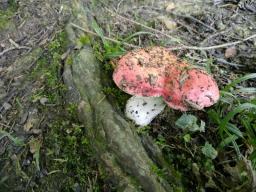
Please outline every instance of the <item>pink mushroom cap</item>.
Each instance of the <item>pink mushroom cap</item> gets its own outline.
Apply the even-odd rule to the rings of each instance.
[[[188,63],[181,61],[171,52],[167,49],[162,47],[148,47],[150,48],[138,49],[130,52],[123,56],[118,62],[118,64],[113,74],[113,79],[117,86],[125,92],[132,95],[140,96],[155,97],[162,96],[165,101],[171,108],[183,111],[187,111],[191,109],[196,109],[200,110],[210,106],[217,102],[220,96],[217,84],[211,75],[200,69],[192,68]]]
[[[184,103],[182,99],[183,95],[183,93],[181,89],[180,84],[178,79],[168,79],[166,82],[165,87],[162,93],[163,98],[168,105],[169,106],[174,109],[183,111],[187,111],[188,109],[187,105],[185,104]]]
[[[213,78],[203,70],[194,68],[195,69],[188,69],[184,70],[177,80],[172,79],[167,82],[164,90],[163,95],[164,99],[169,106],[175,109],[178,109],[182,111],[187,111],[193,109],[201,110],[205,107],[208,107],[212,105],[217,102],[220,96],[219,90],[217,84]]]
[[[130,52],[125,55],[120,59],[116,68],[113,74],[113,79],[117,86],[128,94],[140,96],[161,96],[165,81],[166,75],[166,68],[172,63],[177,63],[177,57],[170,52],[166,48],[158,47],[150,47],[148,48],[135,50]]]
[[[193,108],[195,108],[199,110],[203,109],[204,107],[208,107],[216,103],[219,99],[220,95],[218,86],[216,82],[211,75],[210,75],[206,72],[202,70],[196,69],[191,69],[186,72],[188,76],[184,82],[182,87],[183,95],[183,101],[188,105]]]

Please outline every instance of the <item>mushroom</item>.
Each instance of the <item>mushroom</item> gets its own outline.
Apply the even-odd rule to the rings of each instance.
[[[201,110],[205,107],[208,107],[217,102],[219,98],[219,90],[217,84],[211,76],[201,69],[195,68],[187,63],[178,59],[175,55],[166,48],[162,47],[148,47],[148,48],[133,50],[122,57],[118,62],[118,64],[113,74],[113,79],[118,87],[127,93],[134,96],[128,100],[126,107],[126,116],[135,121],[136,124],[141,125],[146,125],[150,123],[154,117],[160,113],[164,108],[163,99],[165,103],[172,108],[183,111],[187,111],[191,109]],[[149,109],[154,109],[154,113],[147,114]],[[143,105],[143,101],[147,101],[147,106]],[[139,114],[135,115],[131,112],[137,111]],[[155,103],[158,108],[152,108]],[[142,118],[146,118],[143,121]]]
[[[137,125],[144,126],[148,125],[157,115],[163,111],[166,105],[161,97],[146,97],[136,96],[132,96],[127,102],[125,112],[126,116],[130,119],[134,121]]]

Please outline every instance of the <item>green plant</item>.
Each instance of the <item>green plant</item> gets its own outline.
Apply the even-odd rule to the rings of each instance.
[[[12,16],[13,16],[15,12],[18,8],[18,4],[15,0],[12,0],[8,1],[8,9],[6,10],[0,10],[0,30],[6,28],[10,26],[11,21],[10,21]]]
[[[216,158],[218,153],[212,146],[209,142],[206,142],[202,149],[202,153],[207,157],[211,159],[215,159]]]
[[[105,37],[103,31],[100,27],[95,20],[93,20],[91,25],[94,30],[98,35],[101,38],[103,45],[104,50],[103,50],[102,54],[104,59],[111,59],[119,56],[124,54],[125,53],[125,49],[120,45],[122,44],[116,43],[112,43],[105,39]]]
[[[235,80],[229,84],[225,86],[221,92],[221,98],[218,104],[215,108],[208,110],[208,115],[211,120],[217,125],[218,129],[218,133],[222,141],[219,144],[219,149],[222,149],[227,146],[231,146],[236,152],[239,158],[242,156],[240,149],[241,146],[245,145],[249,145],[253,148],[253,152],[250,157],[252,162],[256,162],[255,154],[256,146],[256,135],[255,131],[256,125],[256,99],[243,99],[237,95],[237,90],[236,85],[247,80],[256,78],[256,74],[255,73],[249,74]]]
[[[196,116],[189,114],[183,114],[175,123],[176,126],[181,129],[186,130],[193,132],[200,131],[200,132],[204,132],[205,130],[205,122],[201,120],[200,123],[200,127],[197,123],[198,119]]]
[[[19,138],[13,136],[9,133],[1,129],[0,130],[0,140],[5,137],[8,137],[15,145],[20,146],[24,145],[24,142]]]

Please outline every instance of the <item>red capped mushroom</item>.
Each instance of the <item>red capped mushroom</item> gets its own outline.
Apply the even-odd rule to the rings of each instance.
[[[208,107],[216,103],[219,98],[219,90],[217,84],[211,76],[201,69],[197,69],[185,62],[178,59],[175,55],[165,48],[161,47],[150,47],[148,48],[135,50],[128,53],[120,59],[113,75],[114,81],[118,87],[127,93],[135,96],[154,97],[162,96],[165,102],[172,108],[184,111],[195,109],[201,110],[205,107]],[[129,103],[140,102],[141,98],[133,98],[134,101]],[[142,112],[144,107],[141,107]]]

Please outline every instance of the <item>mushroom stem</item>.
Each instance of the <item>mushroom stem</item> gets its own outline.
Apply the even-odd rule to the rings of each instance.
[[[136,125],[144,126],[148,125],[157,115],[163,111],[166,105],[163,100],[162,97],[148,97],[136,96],[132,96],[127,102],[125,111],[126,117],[134,121]]]

